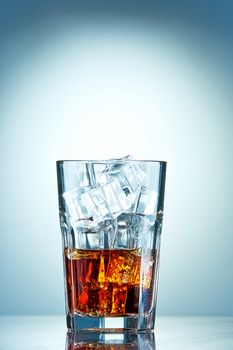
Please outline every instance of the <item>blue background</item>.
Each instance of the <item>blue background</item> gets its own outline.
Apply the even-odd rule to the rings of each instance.
[[[0,1],[0,102],[1,201],[0,314],[64,314],[64,299],[60,228],[59,230],[55,163],[56,159],[81,159],[118,157],[131,154],[140,159],[159,159],[168,161],[165,213],[162,244],[158,307],[158,314],[181,315],[233,315],[233,280],[232,276],[233,258],[232,250],[233,240],[232,208],[233,192],[232,180],[233,166],[232,152],[233,146],[232,96],[233,88],[233,45],[233,2],[229,0],[121,1],[12,1]]]

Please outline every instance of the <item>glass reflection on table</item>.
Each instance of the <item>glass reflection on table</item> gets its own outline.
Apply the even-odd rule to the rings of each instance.
[[[154,333],[153,332],[143,333],[112,333],[78,332],[74,332],[68,331],[66,339],[66,346],[65,350],[86,350],[90,349],[107,350],[154,350],[156,349]]]

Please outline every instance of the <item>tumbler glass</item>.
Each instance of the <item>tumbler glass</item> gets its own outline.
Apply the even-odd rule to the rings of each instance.
[[[84,330],[102,332],[145,331],[154,329],[157,293],[161,231],[162,227],[165,184],[166,162],[160,161],[138,161],[127,157],[122,159],[90,161],[72,161],[66,160],[57,162],[58,191],[60,224],[62,234],[66,307],[67,328],[71,330]]]

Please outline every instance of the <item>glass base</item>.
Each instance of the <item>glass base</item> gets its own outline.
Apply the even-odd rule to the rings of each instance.
[[[90,317],[80,316],[77,314],[72,315],[67,313],[67,327],[69,330],[80,331],[78,330],[86,331],[90,331],[108,333],[115,332],[113,333],[130,332],[145,332],[154,330],[154,318],[155,318],[153,313],[146,315],[137,315],[121,317]]]

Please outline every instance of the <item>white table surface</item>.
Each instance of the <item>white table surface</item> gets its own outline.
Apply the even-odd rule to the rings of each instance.
[[[155,336],[156,350],[183,350],[181,349],[192,350],[196,349],[205,350],[233,350],[233,317],[224,318],[196,317],[157,317]],[[0,350],[22,350],[32,349],[39,350],[43,350],[47,349],[52,350],[65,350],[66,334],[65,316],[0,316]],[[145,349],[152,350],[154,346],[146,345]]]

